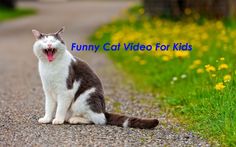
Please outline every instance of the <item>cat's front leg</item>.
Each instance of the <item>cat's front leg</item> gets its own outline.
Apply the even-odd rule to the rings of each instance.
[[[53,117],[55,110],[56,106],[56,102],[55,99],[51,98],[53,97],[51,96],[47,93],[45,95],[45,113],[44,117],[41,118],[37,121],[40,123],[48,123],[52,122]]]
[[[69,98],[71,97],[64,95],[60,95],[62,96],[58,96],[57,101],[58,103],[56,113],[55,118],[52,122],[52,124],[63,124],[65,120],[68,109],[71,103],[72,99]]]

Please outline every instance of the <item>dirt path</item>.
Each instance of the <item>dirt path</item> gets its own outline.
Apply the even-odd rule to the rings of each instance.
[[[103,54],[91,53],[75,54],[87,61],[98,74],[102,81],[104,86],[107,102],[107,109],[110,111],[118,111],[135,116],[158,116],[161,122],[159,126],[153,130],[127,129],[113,126],[77,125],[63,125],[59,126],[51,125],[42,125],[37,123],[38,118],[42,116],[44,111],[43,93],[37,69],[37,61],[32,52],[32,46],[34,39],[31,33],[31,29],[34,28],[47,32],[52,32],[64,25],[67,27],[64,37],[69,46],[73,40],[80,43],[86,42],[88,35],[94,31],[96,27],[109,21],[111,17],[116,16],[124,8],[133,3],[132,2],[86,1],[79,1],[67,3],[21,3],[24,6],[36,7],[39,11],[38,15],[12,21],[0,24],[0,146],[54,146],[58,145],[63,146],[154,146],[208,146],[207,143],[190,132],[186,132],[177,125],[169,122],[164,113],[159,112],[159,108],[154,108],[148,105],[141,104],[143,99],[151,99],[152,95],[145,95],[135,92],[129,84],[124,84],[124,77],[117,72],[112,63]]]

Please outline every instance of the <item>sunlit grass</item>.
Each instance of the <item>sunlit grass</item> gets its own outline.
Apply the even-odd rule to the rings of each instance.
[[[134,7],[127,13],[127,17],[116,20],[109,24],[104,26],[97,30],[92,38],[93,41],[101,44],[105,42],[117,43],[132,42],[136,43],[151,44],[154,46],[158,42],[165,44],[177,42],[189,43],[193,45],[193,49],[191,52],[187,51],[170,51],[158,52],[154,51],[134,52],[121,51],[117,52],[109,52],[109,56],[115,61],[116,65],[127,73],[127,78],[133,79],[135,87],[141,91],[148,92],[159,93],[161,96],[158,101],[164,109],[170,111],[173,115],[177,117],[191,129],[199,133],[210,140],[218,140],[222,145],[231,146],[236,145],[236,85],[235,81],[236,71],[236,40],[236,26],[234,21],[221,21],[207,20],[194,13],[180,21],[174,21],[162,18],[156,18],[152,19],[145,16],[144,11],[142,7]]]
[[[3,21],[4,21],[15,18],[34,14],[37,12],[33,9],[27,8],[17,8],[13,10],[2,7],[0,7],[0,22]]]

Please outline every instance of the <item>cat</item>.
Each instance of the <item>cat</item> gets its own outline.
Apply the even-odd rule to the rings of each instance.
[[[105,106],[103,87],[99,78],[98,77],[85,62],[80,59],[73,56],[68,50],[62,37],[62,33],[64,32],[64,27],[63,27],[55,33],[50,33],[48,34],[42,33],[36,30],[31,30],[36,40],[33,46],[33,51],[38,60],[39,73],[41,80],[45,97],[45,116],[41,118],[37,122],[44,124],[44,123],[61,124],[65,122],[72,124],[85,124],[108,125],[114,125],[122,127],[129,127],[147,129],[155,128],[159,122],[157,119],[145,119],[130,117],[123,115],[110,113],[106,111]]]

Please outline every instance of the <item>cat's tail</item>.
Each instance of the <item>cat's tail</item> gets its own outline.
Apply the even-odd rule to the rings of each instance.
[[[160,122],[156,119],[144,119],[132,117],[127,116],[118,114],[116,114],[105,112],[105,116],[107,121],[106,124],[109,125],[114,125],[122,127],[129,127],[134,128],[147,129],[151,129],[156,127],[159,123]]]

